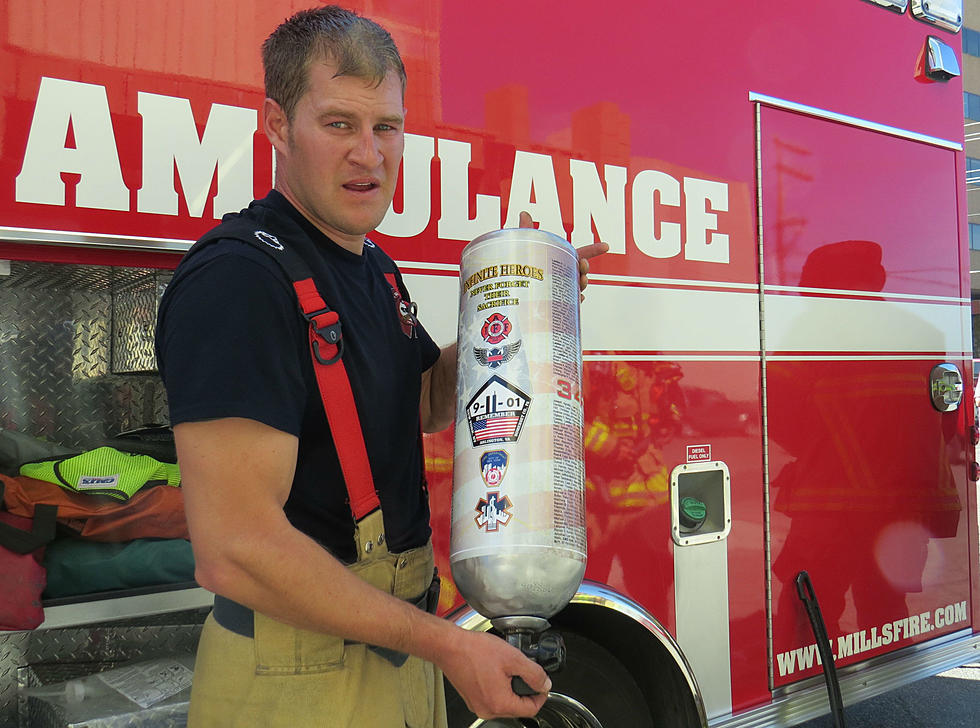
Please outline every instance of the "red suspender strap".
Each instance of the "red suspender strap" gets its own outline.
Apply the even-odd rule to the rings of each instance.
[[[354,399],[342,357],[343,345],[338,314],[327,307],[318,292],[312,279],[305,279],[293,283],[303,315],[310,323],[310,346],[315,375],[346,484],[352,512],[356,522],[381,506],[375,488]]]

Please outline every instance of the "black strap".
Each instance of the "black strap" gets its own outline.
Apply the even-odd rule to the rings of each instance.
[[[807,571],[800,571],[797,576],[795,582],[798,595],[803,604],[808,616],[821,660],[828,692],[828,696],[835,727],[840,728],[845,727],[842,695],[828,636],[820,608],[811,579]]]
[[[212,616],[220,626],[241,636],[254,639],[254,612],[251,608],[215,593]],[[436,569],[429,587],[421,596],[406,600],[418,608],[433,614],[437,613],[441,582]],[[367,647],[397,667],[405,662],[407,656],[402,653],[372,645]],[[345,644],[357,644],[354,642],[345,640]]]
[[[0,546],[19,554],[28,554],[47,544],[55,538],[57,506],[48,504],[36,504],[34,508],[31,531],[24,531],[0,520]],[[3,499],[4,484],[0,481],[0,503]]]

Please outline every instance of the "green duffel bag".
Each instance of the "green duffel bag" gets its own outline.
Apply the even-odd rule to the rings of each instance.
[[[189,541],[182,539],[142,539],[120,543],[104,543],[71,538],[59,538],[49,543],[44,555],[44,564],[47,570],[47,586],[43,594],[45,600],[93,593],[190,582],[194,580],[194,559]]]

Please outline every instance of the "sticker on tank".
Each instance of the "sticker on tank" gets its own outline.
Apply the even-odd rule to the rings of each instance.
[[[531,397],[517,387],[498,376],[494,375],[480,388],[467,405],[466,412],[473,447],[504,442],[517,442],[531,402]]]
[[[485,341],[492,345],[496,345],[503,341],[512,331],[512,325],[508,318],[502,314],[498,313],[494,313],[486,319],[481,329],[481,334]]]
[[[510,511],[514,506],[506,495],[502,496],[497,492],[488,492],[486,498],[480,499],[475,509],[478,514],[474,519],[478,528],[491,532],[497,531],[499,526],[506,526],[510,521],[513,515]]]
[[[480,365],[495,369],[508,362],[519,352],[522,342],[519,340],[513,343],[487,348],[473,347],[473,353],[476,360]]]
[[[502,481],[506,472],[509,460],[509,456],[507,452],[502,450],[491,450],[483,453],[480,458],[481,473],[483,480],[488,487],[498,487]]]

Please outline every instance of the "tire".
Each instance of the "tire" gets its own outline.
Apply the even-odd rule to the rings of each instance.
[[[592,640],[572,632],[562,632],[566,647],[566,665],[562,670],[551,675],[553,685],[550,699],[535,719],[500,719],[476,724],[488,728],[654,728],[647,704],[635,681],[623,665],[607,650]],[[466,707],[464,702],[447,680],[446,687],[448,722],[450,728],[469,728],[477,719]],[[584,706],[584,713],[576,706]]]

